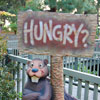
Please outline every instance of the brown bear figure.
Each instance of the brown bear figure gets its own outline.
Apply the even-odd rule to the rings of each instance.
[[[47,66],[48,62],[48,60],[35,59],[30,62],[28,62],[28,70],[27,68],[28,81],[25,86],[22,98],[22,100],[53,100],[52,97],[52,88],[48,79],[47,78],[47,77],[49,73]]]
[[[28,68],[27,70],[28,80],[25,86],[22,98],[22,100],[53,100],[53,94],[52,87],[49,80],[48,81],[47,76],[49,75],[48,66],[47,68],[48,60],[44,59],[46,60],[42,60],[37,58],[38,59],[35,59],[30,62],[28,62]],[[72,97],[66,93],[64,91],[64,99],[67,100],[78,100]]]

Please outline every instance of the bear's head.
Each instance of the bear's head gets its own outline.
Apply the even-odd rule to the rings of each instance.
[[[28,63],[27,75],[28,75],[30,79],[31,77],[31,81],[37,83],[38,83],[39,79],[42,78],[46,78],[47,77],[49,73],[47,65],[48,64],[48,60],[47,59],[43,60],[36,58],[38,59],[35,59],[29,62]]]

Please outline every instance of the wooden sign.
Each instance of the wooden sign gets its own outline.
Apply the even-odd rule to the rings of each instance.
[[[23,12],[19,13],[18,18],[18,29],[19,47],[20,51],[22,52],[36,54],[46,54],[58,56],[64,56],[68,55],[79,56],[92,56],[94,48],[94,40],[96,32],[96,24],[97,26],[96,19],[96,15],[82,15],[76,14],[78,15],[73,14],[57,13],[44,12],[40,12],[26,11],[27,12]]]

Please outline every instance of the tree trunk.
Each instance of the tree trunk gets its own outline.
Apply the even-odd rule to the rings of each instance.
[[[54,94],[53,92],[54,96],[54,100],[64,100],[64,89],[63,76],[63,57],[56,56],[52,56],[51,59],[51,81],[53,88],[53,90]]]

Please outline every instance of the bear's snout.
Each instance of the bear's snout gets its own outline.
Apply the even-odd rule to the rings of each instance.
[[[32,72],[35,72],[33,73],[40,71],[36,68],[34,68],[33,67]]]

